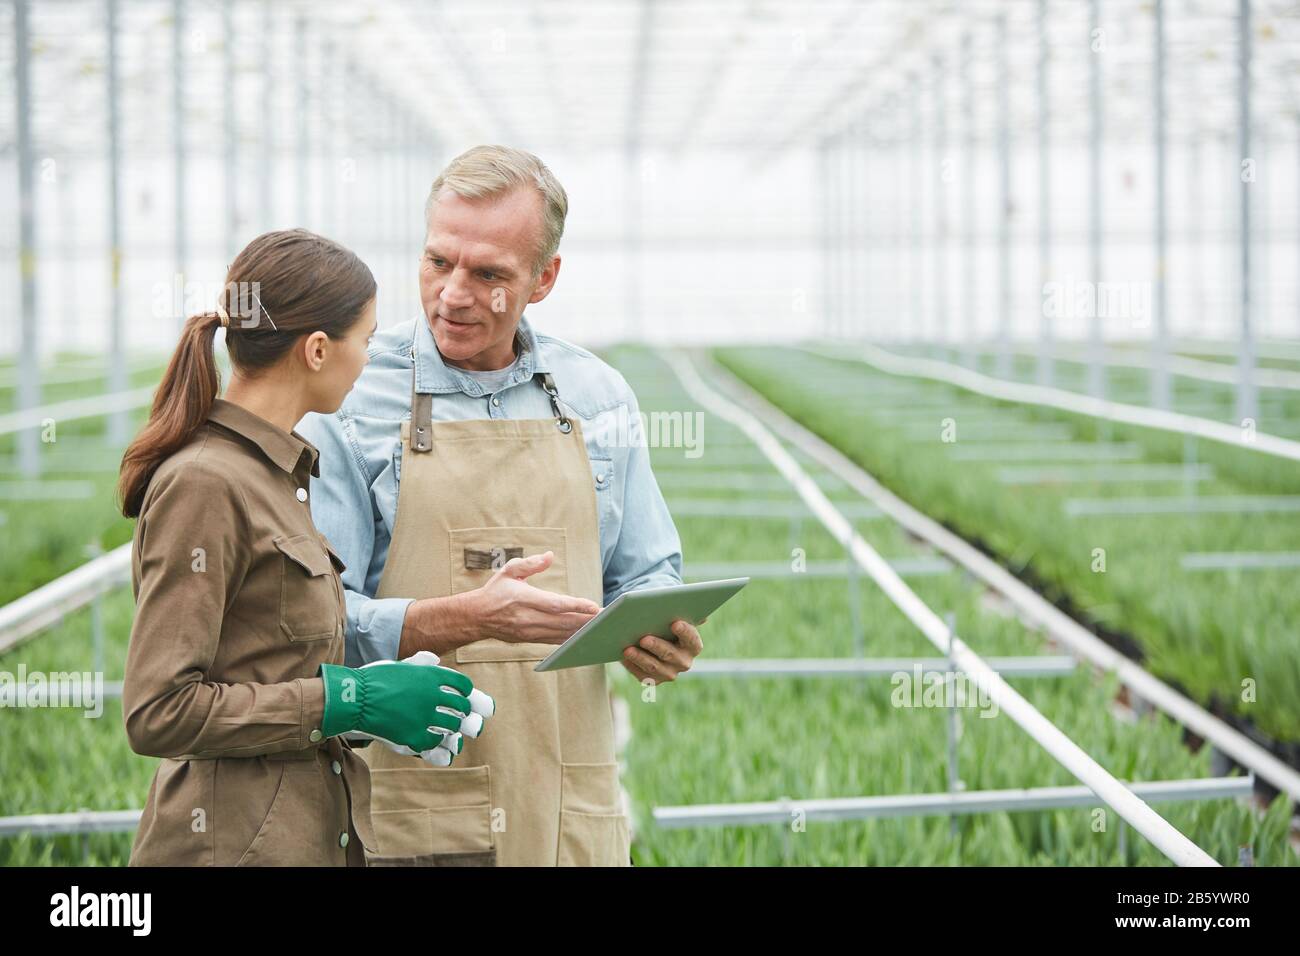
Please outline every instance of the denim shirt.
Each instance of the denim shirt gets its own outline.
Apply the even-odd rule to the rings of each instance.
[[[411,417],[411,369],[417,353],[416,390],[433,394],[433,421],[553,417],[550,400],[533,373],[550,372],[565,410],[581,423],[597,502],[605,604],[629,590],[681,583],[681,548],[678,534],[652,471],[635,395],[621,374],[591,353],[558,338],[537,334],[523,317],[515,338],[520,361],[508,382],[491,394],[469,375],[443,362],[426,319],[422,317],[376,333],[369,351],[370,362],[338,411],[332,415],[308,414],[296,430],[319,450],[320,477],[311,483],[312,518],[348,566],[342,576],[347,608],[346,661],[349,666],[396,658],[409,598],[375,598],[396,521],[402,452],[400,425]]]

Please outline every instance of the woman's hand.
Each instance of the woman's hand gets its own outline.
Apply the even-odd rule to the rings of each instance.
[[[356,669],[326,663],[320,667],[326,696],[321,731],[326,738],[352,732],[384,742],[400,753],[419,754],[436,766],[447,766],[461,749],[461,734],[477,738],[482,732],[484,719],[495,713],[495,703],[489,696],[475,689],[468,676],[440,665],[436,655],[424,651],[406,662],[380,661]]]

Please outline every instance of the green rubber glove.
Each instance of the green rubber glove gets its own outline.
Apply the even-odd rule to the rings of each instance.
[[[381,661],[357,669],[331,664],[320,665],[326,691],[322,734],[329,737],[349,732],[357,732],[389,744],[395,748],[406,747],[417,754],[437,748],[448,735],[458,735],[464,720],[471,712],[469,696],[473,691],[472,681],[460,672],[439,666],[389,661]]]

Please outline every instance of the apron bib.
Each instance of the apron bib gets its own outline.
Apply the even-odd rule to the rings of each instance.
[[[444,663],[465,673],[481,689],[495,698],[497,711],[478,740],[467,739],[452,768],[435,768],[376,743],[359,751],[371,768],[372,815],[377,851],[370,865],[629,865],[629,829],[621,804],[611,710],[603,665],[536,674],[533,668],[557,646],[487,639],[461,647]],[[416,393],[412,370],[412,421],[401,423],[402,453],[396,525],[376,597],[441,598],[480,587],[508,559],[553,550],[553,565],[526,580],[536,587],[602,602],[603,588],[597,508],[590,464],[579,423],[564,415],[550,374],[538,374],[556,412],[554,419],[432,421],[432,395]]]

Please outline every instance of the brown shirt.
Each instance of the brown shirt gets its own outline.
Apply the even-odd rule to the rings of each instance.
[[[137,604],[125,671],[123,709],[127,735],[135,752],[164,758],[155,777],[130,859],[137,865],[362,864],[362,845],[373,848],[369,815],[369,777],[364,763],[339,739],[322,740],[323,683],[318,674],[321,663],[343,663],[345,606],[340,574],[344,565],[312,522],[309,479],[319,475],[316,449],[294,432],[288,433],[235,404],[218,399],[192,441],[161,464],[146,490],[133,541],[133,585]]]

